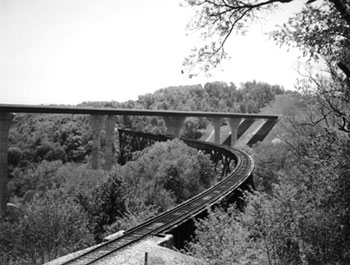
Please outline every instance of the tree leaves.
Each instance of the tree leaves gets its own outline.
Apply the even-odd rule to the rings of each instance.
[[[200,36],[203,40],[203,45],[199,48],[194,48],[189,56],[185,58],[183,65],[189,69],[191,75],[195,75],[201,72],[208,74],[211,69],[216,67],[229,56],[225,51],[224,47],[227,40],[233,32],[244,34],[250,24],[256,20],[259,14],[267,10],[274,9],[278,3],[285,3],[293,0],[279,0],[261,1],[257,0],[251,1],[242,1],[234,0],[230,1],[220,0],[186,0],[185,2],[195,10],[196,14],[187,26],[188,30],[194,32],[199,32]]]
[[[157,143],[152,146],[145,149],[137,154],[134,161],[129,161],[121,170],[128,192],[130,198],[141,198],[146,205],[153,205],[161,211],[166,210],[175,205],[195,195],[204,189],[209,187],[214,177],[214,173],[212,165],[208,157],[202,154],[198,154],[196,150],[185,145],[182,141],[177,139],[167,142]]]

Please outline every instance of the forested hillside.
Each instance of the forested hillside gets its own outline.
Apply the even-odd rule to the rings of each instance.
[[[335,119],[328,117],[328,123],[324,122],[318,110],[319,104],[312,97],[296,93],[295,94],[278,96],[275,102],[263,111],[270,113],[283,114],[283,116],[269,137],[270,141],[266,141],[250,149],[245,149],[253,156],[255,163],[254,180],[257,190],[252,194],[246,194],[248,203],[244,212],[240,212],[233,207],[227,212],[222,209],[217,209],[210,214],[208,218],[197,223],[196,239],[188,245],[189,254],[195,256],[205,264],[340,264],[350,264],[349,248],[350,240],[350,191],[350,144],[348,134],[339,130]]]
[[[276,96],[285,93],[282,86],[253,81],[240,84],[240,88],[232,83],[218,82],[206,83],[204,86],[200,85],[170,87],[158,90],[151,94],[140,95],[136,101],[131,100],[121,103],[113,101],[111,102],[84,102],[78,106],[113,107],[118,108],[151,109],[172,110],[215,111],[213,112],[224,111],[243,113],[257,113]]]
[[[274,131],[275,139],[270,143],[263,143],[250,150],[256,163],[255,177],[258,190],[252,194],[247,194],[247,205],[244,212],[237,212],[233,207],[228,213],[219,209],[211,213],[209,218],[198,223],[197,238],[189,247],[190,253],[198,258],[201,264],[260,264],[279,265],[310,264],[345,265],[350,264],[350,162],[350,14],[350,2],[342,0],[308,1],[287,0],[255,1],[227,1],[185,0],[186,4],[197,11],[188,28],[203,35],[203,41],[185,61],[186,66],[195,67],[208,71],[219,64],[228,55],[225,51],[226,41],[237,33],[245,34],[256,20],[268,18],[270,14],[282,15],[281,6],[288,8],[296,4],[300,4],[301,10],[296,12],[284,23],[277,26],[270,36],[278,44],[289,48],[294,47],[300,49],[307,63],[299,68],[300,79],[297,84],[298,92],[295,96],[280,96],[268,111],[282,113],[283,117]]]
[[[36,163],[44,160],[49,161],[59,160],[63,162],[87,162],[92,149],[92,139],[88,116],[81,115],[17,114],[10,129],[9,165],[15,168],[24,166],[28,163]],[[214,82],[216,83],[208,83],[203,87],[199,85],[193,86],[171,87],[158,90],[152,94],[141,95],[138,100],[125,102],[93,102],[83,103],[78,106],[86,107],[102,107],[144,109],[179,110],[250,113],[257,113],[277,96],[286,92],[280,86],[257,82],[245,82],[238,90],[233,83]],[[165,134],[165,125],[162,118],[154,117],[134,117],[124,116],[117,118],[117,127],[122,128],[128,128],[139,131]],[[182,135],[188,138],[200,138],[200,130],[205,128],[210,121],[205,118],[188,118],[184,123]],[[102,134],[102,149],[105,139]]]
[[[157,144],[134,155],[134,159],[123,166],[115,165],[111,173],[103,170],[94,171],[90,169],[90,156],[92,148],[92,133],[88,116],[81,115],[17,114],[10,129],[9,138],[10,142],[8,159],[9,169],[9,201],[12,205],[6,218],[0,221],[0,264],[39,264],[72,251],[98,242],[109,233],[128,228],[195,195],[216,181],[212,165],[208,157],[187,146],[179,140]],[[173,87],[158,90],[152,94],[140,95],[138,100],[121,103],[115,102],[93,102],[83,103],[78,106],[93,107],[206,111],[239,112],[258,112],[278,96],[284,94],[283,88],[259,82],[246,82],[239,89],[232,83],[215,82],[204,85]],[[133,117],[123,116],[117,118],[117,127],[159,134],[165,132],[165,125],[162,118],[154,117]],[[182,136],[189,138],[200,138],[202,129],[211,121],[206,119],[188,118],[184,123]],[[115,162],[118,158],[118,141],[116,137],[115,146]],[[102,132],[101,147],[104,149],[106,135]]]
[[[115,102],[85,102],[79,106],[109,107],[122,108],[147,109],[170,110],[197,111],[224,112],[251,113],[259,113],[262,108],[275,99],[276,95],[280,95],[285,93],[282,86],[253,81],[244,83],[237,88],[235,84],[231,83],[219,82],[207,83],[203,86],[199,85],[170,87],[158,90],[153,93],[139,96],[138,100],[121,103]],[[156,134],[165,134],[165,125],[163,120],[155,117],[123,117],[120,121],[124,127],[133,129],[139,131],[150,132]],[[182,133],[182,137],[191,138],[200,138],[201,134],[200,130],[205,129],[207,124],[211,121],[205,118],[192,118],[190,117],[185,120]]]

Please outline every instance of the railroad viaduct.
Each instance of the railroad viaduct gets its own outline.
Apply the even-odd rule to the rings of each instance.
[[[235,113],[211,112],[177,111],[153,110],[127,109],[99,108],[64,107],[52,106],[20,105],[4,104],[0,104],[0,217],[5,214],[7,201],[8,167],[7,163],[8,153],[8,134],[13,118],[17,113],[58,114],[73,114],[90,115],[90,124],[92,129],[93,143],[91,165],[92,169],[99,169],[101,166],[99,161],[100,149],[100,140],[101,132],[104,128],[106,135],[105,160],[105,170],[110,170],[114,162],[113,159],[113,139],[116,121],[115,119],[116,115],[143,116],[155,116],[164,118],[167,129],[167,135],[179,138],[182,125],[186,117],[206,117],[211,119],[214,129],[214,143],[219,144],[222,142],[234,146],[237,140],[252,124],[258,120],[264,121],[257,131],[252,136],[248,143],[250,145],[263,140],[277,122],[279,117],[276,115],[268,115]],[[231,132],[230,138],[225,139],[220,139],[220,129],[224,118],[228,120]]]

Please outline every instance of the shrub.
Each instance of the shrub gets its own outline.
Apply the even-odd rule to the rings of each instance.
[[[41,264],[55,258],[86,246],[92,242],[92,237],[87,227],[88,223],[88,219],[82,208],[61,189],[46,192],[36,196],[31,202],[23,206],[21,213],[15,216],[13,214],[5,219],[0,221],[0,259],[3,264]]]
[[[348,246],[350,237],[348,223],[345,219],[349,211],[341,204],[345,201],[328,203],[333,195],[330,185],[323,185],[311,189],[304,183],[297,184],[282,180],[280,184],[274,185],[271,195],[259,192],[247,196],[248,203],[243,213],[239,213],[231,210],[226,213],[220,210],[210,213],[208,218],[197,223],[196,241],[190,244],[190,254],[196,256],[204,264],[262,264],[277,265],[322,264],[350,264]]]
[[[62,167],[62,161],[48,161],[44,160],[37,164],[32,164],[31,166],[24,168],[15,168],[12,173],[13,177],[9,184],[9,188],[10,192],[19,197],[21,197],[28,191],[45,191],[49,189],[54,189],[60,186],[63,180],[57,174],[58,169]]]
[[[114,223],[119,218],[123,217],[126,212],[126,207],[125,202],[126,198],[125,189],[123,183],[120,179],[117,174],[113,173],[107,180],[95,185],[94,188],[85,190],[81,189],[76,195],[77,200],[87,214],[89,219],[89,225],[91,230],[95,237],[95,241],[100,241],[108,228],[107,227]]]
[[[105,226],[106,235],[117,232],[121,230],[127,230],[136,226],[140,224],[146,220],[156,215],[158,211],[154,206],[150,205],[149,206],[145,205],[143,201],[138,198],[126,198],[126,212],[122,217],[118,217],[114,223],[106,227]]]
[[[264,264],[263,250],[259,248],[260,246],[249,236],[249,232],[239,221],[240,214],[232,207],[226,212],[220,208],[210,211],[208,217],[197,222],[194,240],[187,245],[186,249],[187,253],[197,258],[198,264],[204,265],[235,264],[239,265],[246,264],[257,265]]]

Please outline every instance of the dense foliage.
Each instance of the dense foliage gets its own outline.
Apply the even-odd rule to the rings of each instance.
[[[171,207],[188,199],[203,190],[210,187],[214,179],[214,173],[213,166],[208,156],[197,152],[197,150],[190,148],[178,139],[166,142],[160,142],[153,145],[136,154],[137,158],[133,161],[131,161],[122,167],[122,175],[126,177],[124,180],[129,188],[128,193],[137,200],[141,199],[146,205],[153,205],[161,211],[165,211]]]
[[[14,206],[9,209],[8,217],[0,221],[0,264],[40,264],[61,255],[100,241],[108,234],[131,227],[187,199],[208,187],[215,181],[213,166],[207,156],[187,146],[179,140],[157,144],[133,155],[134,159],[123,166],[115,166],[111,172],[100,170],[94,171],[90,169],[90,157],[92,149],[92,134],[89,117],[84,115],[18,114],[14,119],[9,135],[10,142],[8,159],[9,169],[9,200]],[[217,82],[194,86],[172,87],[159,90],[152,94],[140,96],[138,100],[123,103],[113,102],[90,102],[79,105],[85,107],[101,107],[178,110],[240,112],[258,112],[278,96],[284,94],[284,88],[254,81],[243,83],[239,89],[232,83]],[[159,117],[135,117],[126,116],[117,118],[116,126],[145,132],[166,133],[164,120]],[[182,137],[194,139],[200,138],[210,120],[203,118],[187,118],[183,126]],[[105,131],[102,131],[101,140],[102,152],[105,147]],[[119,152],[117,138],[114,144],[116,162]]]
[[[155,145],[135,154],[135,159],[122,166],[115,166],[110,172],[102,170],[90,170],[88,164],[76,163],[64,163],[60,160],[33,162],[29,168],[23,166],[22,170],[14,170],[16,176],[10,185],[12,193],[17,196],[12,199],[16,204],[9,208],[8,216],[0,220],[0,264],[41,264],[59,256],[101,241],[104,236],[136,225],[160,212],[168,209],[196,194],[209,186],[214,180],[214,171],[208,156],[200,153],[189,147],[179,140],[174,140]]]
[[[168,110],[201,111],[226,112],[249,113],[258,113],[264,107],[274,100],[276,96],[285,93],[283,87],[276,85],[272,85],[261,82],[252,81],[243,83],[237,88],[234,83],[216,82],[206,83],[205,85],[179,86],[160,89],[151,94],[142,95],[135,101],[129,101],[124,103],[110,102],[99,102],[83,103],[82,106],[106,107],[143,109]],[[125,127],[139,131],[150,132],[156,134],[164,134],[166,130],[165,124],[163,119],[156,117],[135,117],[125,116],[120,119],[119,123]],[[202,129],[205,129],[209,121],[205,118],[187,118],[184,126],[182,130],[182,136],[188,138],[200,138]]]
[[[41,264],[59,256],[79,249],[90,244],[92,240],[92,236],[88,228],[88,220],[86,214],[78,203],[72,197],[68,196],[64,190],[56,189],[34,196],[30,203],[26,203],[19,209],[15,208],[12,213],[5,218],[0,220],[0,258],[1,264]]]
[[[322,114],[318,120],[313,120],[314,124],[321,120],[330,123],[336,123],[339,129],[348,133],[350,132],[350,111],[349,104],[350,96],[349,92],[350,88],[350,51],[349,47],[350,43],[350,5],[348,1],[338,0],[329,0],[310,5],[290,19],[280,30],[273,32],[274,38],[281,44],[298,47],[304,51],[304,55],[309,57],[312,60],[321,64],[321,71],[316,67],[314,62],[303,74],[307,77],[299,85],[300,90],[309,95],[311,101],[317,101],[318,112]]]
[[[84,115],[18,114],[14,119],[9,135],[10,144],[8,161],[9,165],[11,196],[23,197],[26,192],[33,190],[40,185],[48,187],[43,178],[63,163],[88,163],[92,148],[92,133],[88,116]],[[277,97],[285,92],[281,86],[252,81],[244,83],[238,89],[233,83],[215,82],[204,85],[173,87],[158,90],[152,94],[140,95],[138,100],[123,103],[113,102],[96,102],[84,103],[79,106],[152,109],[210,111],[257,113]],[[122,128],[126,127],[139,131],[149,132],[157,134],[166,132],[164,120],[158,117],[134,117],[124,116],[117,119],[117,126]],[[207,118],[187,118],[183,124],[182,136],[186,138],[197,139],[201,137],[203,131],[210,122]],[[100,145],[103,151],[105,144],[105,135],[103,131]],[[54,162],[47,167],[45,166],[47,162]],[[119,150],[115,145],[117,155]]]
[[[310,0],[304,2],[302,11],[297,13],[270,35],[280,44],[297,47],[304,52],[304,56],[311,60],[311,69],[307,69],[306,73],[302,73],[306,78],[300,83],[300,89],[309,91],[313,96],[313,100],[317,100],[319,110],[322,114],[321,120],[335,120],[339,128],[344,131],[349,132],[350,116],[349,104],[350,74],[350,5],[348,0],[328,0],[324,1]],[[202,48],[196,47],[191,55],[183,63],[191,68],[198,68],[202,71],[208,72],[213,67],[218,66],[227,55],[224,48],[227,40],[233,32],[244,34],[252,23],[259,20],[259,16],[268,16],[270,11],[277,11],[279,6],[297,0],[275,0],[265,1],[261,0],[245,1],[234,0],[230,1],[220,0],[183,0],[186,4],[196,10],[195,15],[189,24],[189,30],[199,32],[203,38]],[[315,62],[321,63],[321,69],[315,66]]]
[[[213,211],[207,219],[200,221],[197,226],[196,241],[190,244],[190,253],[199,258],[200,264],[350,264],[350,254],[348,246],[350,242],[350,210],[349,203],[350,177],[349,166],[350,152],[349,138],[335,128],[325,126],[325,124],[315,126],[305,125],[310,117],[303,111],[307,107],[299,96],[288,99],[301,107],[296,109],[293,104],[286,104],[286,98],[281,99],[280,103],[285,105],[276,106],[275,110],[280,109],[289,114],[285,116],[274,133],[279,135],[278,141],[272,143],[263,143],[250,150],[256,162],[255,177],[258,191],[253,194],[247,194],[247,205],[243,213],[232,209],[227,212],[220,210]]]
[[[316,1],[309,0],[303,9],[272,34],[277,42],[297,47],[303,50],[311,63],[310,69],[306,69],[305,78],[298,83],[299,93],[278,98],[279,103],[267,111],[274,111],[284,114],[283,118],[275,132],[271,144],[263,143],[251,150],[256,162],[256,183],[259,191],[247,195],[247,205],[243,213],[232,210],[227,212],[220,210],[211,212],[208,219],[198,222],[197,241],[190,244],[190,252],[198,258],[199,264],[350,264],[349,242],[350,238],[350,209],[349,205],[350,183],[349,161],[350,157],[349,141],[350,49],[349,51],[350,6],[349,1],[339,0]],[[213,43],[193,51],[195,52],[185,63],[191,66],[193,63],[206,71],[212,66],[216,67],[225,56],[224,44],[233,31],[244,32],[259,15],[266,15],[266,10],[274,10],[277,6],[294,0],[278,1],[280,0],[264,1],[185,0],[189,5],[198,11],[190,27],[203,31],[205,40]],[[315,67],[316,62],[322,64],[322,71]]]

